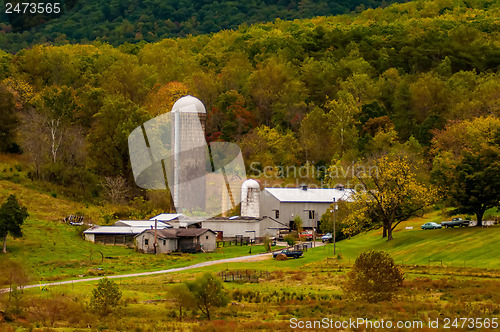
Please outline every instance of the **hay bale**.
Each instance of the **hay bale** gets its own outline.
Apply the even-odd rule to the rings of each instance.
[[[289,258],[286,255],[281,253],[282,254],[278,254],[276,257],[276,261],[285,261]]]

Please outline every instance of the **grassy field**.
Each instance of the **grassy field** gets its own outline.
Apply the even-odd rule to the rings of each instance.
[[[426,323],[430,320],[441,319],[440,331],[448,330],[443,327],[444,319],[461,317],[500,318],[500,270],[433,266],[405,267],[406,276],[403,288],[395,300],[373,303],[350,299],[343,289],[345,277],[350,268],[347,263],[323,260],[309,261],[321,256],[322,248],[316,248],[308,252],[304,259],[283,261],[280,269],[270,271],[269,278],[261,278],[258,283],[225,282],[224,287],[231,302],[227,307],[214,310],[213,320],[208,322],[198,310],[189,310],[182,321],[178,321],[178,311],[167,290],[174,284],[195,278],[199,273],[207,271],[218,272],[227,268],[222,265],[212,266],[183,272],[146,277],[114,279],[123,294],[121,306],[111,316],[99,317],[92,313],[88,305],[95,282],[52,287],[47,292],[36,288],[25,291],[21,303],[23,318],[14,323],[0,324],[0,328],[29,327],[58,327],[57,331],[68,331],[76,328],[83,331],[98,330],[110,331],[123,330],[141,331],[158,330],[205,331],[264,330],[269,331],[290,330],[290,319],[295,318],[305,321],[326,318],[341,321],[362,317],[372,321],[388,320]],[[51,302],[63,303],[64,310],[55,308],[40,312],[39,305]],[[259,271],[272,265],[251,263]],[[40,317],[53,317],[57,317],[53,323],[46,319],[43,325]],[[423,330],[419,327],[402,329],[406,331]],[[233,270],[244,265],[240,264],[228,267]],[[376,329],[359,329],[370,331]]]
[[[151,271],[185,266],[209,260],[220,259],[248,255],[250,248],[233,246],[218,249],[215,253],[206,254],[160,255],[147,255],[119,246],[109,246],[87,242],[81,238],[78,228],[61,222],[63,218],[71,214],[90,216],[94,222],[101,223],[104,215],[108,214],[112,206],[100,206],[86,205],[62,198],[52,196],[10,181],[0,180],[0,202],[4,201],[9,194],[15,194],[23,205],[27,206],[30,215],[23,226],[23,237],[14,240],[10,235],[7,239],[8,255],[0,255],[0,265],[8,258],[22,263],[28,271],[32,277],[32,282],[70,279],[89,276],[118,274],[143,271]],[[264,252],[263,246],[255,246],[251,249],[253,254]],[[5,173],[15,172],[15,167],[11,170],[4,165],[4,173],[0,162],[0,174]],[[101,252],[106,258],[101,262]]]
[[[500,227],[479,228],[473,227],[422,231],[419,226],[428,221],[439,222],[444,219],[440,211],[434,211],[419,218],[414,218],[400,225],[394,232],[394,240],[388,242],[381,238],[381,231],[371,231],[337,243],[337,253],[333,255],[333,244],[309,249],[302,258],[278,262],[269,257],[258,261],[219,264],[180,272],[144,277],[114,279],[123,293],[123,303],[112,316],[98,317],[90,311],[88,305],[95,281],[51,287],[47,290],[36,288],[25,290],[18,301],[13,323],[0,320],[0,331],[14,331],[19,327],[31,330],[50,328],[57,331],[118,330],[146,331],[153,330],[216,331],[253,330],[289,330],[291,317],[309,321],[326,317],[337,320],[361,317],[374,321],[382,319],[427,322],[432,319],[464,317],[500,318],[500,247]],[[218,249],[214,254],[145,255],[123,247],[94,244],[84,241],[76,228],[59,221],[69,214],[84,214],[98,223],[116,207],[91,205],[72,201],[27,185],[24,172],[0,162],[0,183],[0,201],[13,192],[28,209],[31,214],[23,227],[24,237],[17,239],[8,238],[8,255],[0,255],[0,267],[8,259],[23,263],[31,276],[30,284],[46,281],[157,270],[191,265],[205,261],[247,255],[250,247],[232,246]],[[355,259],[360,253],[371,249],[386,250],[403,268],[407,276],[402,291],[394,301],[373,304],[347,298],[343,286],[346,275]],[[225,288],[230,299],[230,305],[216,311],[214,320],[208,322],[198,310],[189,311],[187,317],[181,323],[168,291],[171,285],[194,278],[202,272],[216,272],[244,270],[269,272],[269,277],[260,279],[258,283],[225,283]],[[0,307],[5,308],[8,295],[0,296]],[[262,246],[253,246],[252,253],[264,252]],[[106,257],[101,263],[101,253]]]
[[[24,237],[17,239],[8,238],[8,254],[0,259],[11,258],[23,262],[37,281],[70,279],[82,276],[107,275],[132,272],[156,270],[189,265],[208,260],[240,256],[248,253],[248,248],[236,247],[228,248],[209,255],[202,254],[194,255],[170,256],[162,255],[158,256],[144,255],[122,247],[106,246],[87,242],[82,240],[76,228],[60,222],[62,218],[70,214],[84,214],[98,221],[107,213],[111,206],[100,206],[86,205],[62,198],[54,197],[9,181],[0,180],[0,200],[14,192],[21,202],[29,208],[30,216],[23,227]],[[500,228],[496,226],[488,228],[459,228],[422,231],[419,226],[428,221],[439,221],[443,219],[439,211],[435,211],[420,218],[415,218],[401,224],[394,232],[394,240],[388,242],[381,238],[381,231],[372,231],[337,243],[337,252],[347,264],[351,262],[362,252],[374,248],[388,251],[399,264],[437,265],[458,266],[489,268],[500,268],[500,248],[496,244],[500,242]],[[237,263],[238,266],[253,268],[255,266],[271,270],[286,268],[298,268],[302,265],[322,260],[328,257],[334,257],[332,245],[326,246],[306,253],[303,259],[281,262],[271,260],[254,263]],[[0,163],[0,174],[12,172],[8,168],[4,173]],[[101,263],[100,252],[107,258]],[[413,230],[405,230],[405,226],[413,226]],[[260,252],[254,249],[253,253]]]

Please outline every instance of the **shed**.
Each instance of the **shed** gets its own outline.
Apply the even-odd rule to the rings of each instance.
[[[177,241],[176,230],[172,229],[162,229],[156,231],[157,249],[157,253],[165,253],[172,252],[177,250]],[[135,241],[138,249],[146,253],[155,253],[155,230],[148,229],[139,234],[135,236]]]
[[[134,236],[144,231],[144,227],[113,226],[112,226],[95,226],[91,228],[84,231],[85,240],[96,243],[115,245],[133,245],[133,240]]]
[[[209,229],[193,228],[182,228],[176,230],[178,239],[178,250],[182,252],[193,252],[202,251],[211,252],[216,250],[216,241],[217,233]]]
[[[156,231],[156,253],[166,253],[175,251],[188,252],[197,252],[201,251],[210,252],[216,250],[216,237],[217,233],[209,229],[189,228],[178,228],[176,229],[164,229]],[[135,240],[138,248],[142,251],[148,253],[155,253],[155,230],[148,229],[135,236]]]

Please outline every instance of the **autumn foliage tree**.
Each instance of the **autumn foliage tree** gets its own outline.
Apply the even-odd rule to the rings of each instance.
[[[374,228],[383,227],[383,237],[387,236],[388,241],[393,239],[393,231],[399,224],[420,213],[435,200],[436,193],[433,188],[419,181],[411,164],[406,156],[383,156],[373,160],[359,171],[355,172],[356,177],[363,189],[357,190],[353,197],[353,205],[347,221],[348,226],[344,229],[347,234],[354,234],[365,228]]]

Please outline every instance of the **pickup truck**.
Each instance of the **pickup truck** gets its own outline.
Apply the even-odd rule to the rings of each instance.
[[[461,218],[453,218],[452,221],[445,221],[441,222],[441,225],[446,228],[451,227],[459,226],[460,227],[468,226],[470,221],[464,220]]]
[[[299,239],[302,240],[309,241],[313,240],[313,235],[311,231],[306,231],[299,234]]]
[[[273,258],[275,258],[280,254],[284,254],[289,258],[298,258],[303,255],[303,252],[299,250],[295,251],[296,250],[290,250],[286,249],[278,252],[274,252],[273,254]]]

